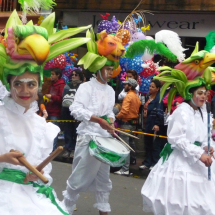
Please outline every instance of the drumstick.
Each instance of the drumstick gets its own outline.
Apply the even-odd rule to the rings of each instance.
[[[39,164],[36,168],[39,172],[49,163],[63,151],[63,147],[61,146],[59,146],[56,150],[49,155],[46,159]],[[26,183],[28,183],[28,178],[26,177],[23,182]]]
[[[113,130],[118,131],[118,132],[126,135],[132,137],[136,139],[140,139],[139,138],[128,133],[122,131],[115,128],[112,128]]]
[[[135,152],[126,142],[115,133],[113,134],[123,143],[131,150],[134,152]]]
[[[41,181],[44,181],[42,182],[46,184],[47,182],[48,184],[48,179],[42,175],[39,171],[28,162],[24,156],[22,156],[16,159],[20,160],[18,161],[21,163],[30,171],[36,175]],[[15,150],[11,149],[10,152],[16,152]]]

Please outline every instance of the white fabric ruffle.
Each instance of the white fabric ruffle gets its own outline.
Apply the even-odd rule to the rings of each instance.
[[[21,143],[19,138],[12,133],[11,123],[14,123],[13,127],[17,125],[17,130],[22,127],[27,129],[29,148],[25,155],[26,158],[31,165],[38,165],[51,153],[54,139],[59,131],[58,127],[50,123],[46,123],[45,119],[39,116],[35,112],[37,109],[37,103],[32,103],[30,108],[25,114],[22,107],[15,103],[13,99],[9,97],[4,97],[4,105],[0,106],[0,135],[1,139],[0,150],[0,155],[8,152],[12,149],[16,149]],[[7,181],[0,180],[0,208],[1,214],[14,215],[14,214],[21,215],[25,214],[34,215],[42,214],[46,215],[50,214],[57,215],[62,215],[62,213],[52,204],[50,200],[43,195],[35,192],[38,190],[31,185],[22,185]],[[15,169],[27,173],[28,169],[22,166],[17,166],[7,163],[0,163],[0,173],[3,168]],[[52,178],[50,174],[52,168],[51,163],[44,168],[44,176],[48,178],[50,182],[45,186],[49,186],[52,182]],[[8,114],[13,114],[13,121],[8,121]],[[23,127],[29,125],[28,121],[33,128]],[[40,181],[36,182],[41,185],[45,185]],[[56,201],[63,206],[57,198]]]

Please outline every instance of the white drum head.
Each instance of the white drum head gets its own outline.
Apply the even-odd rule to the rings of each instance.
[[[97,144],[102,146],[108,150],[113,151],[120,154],[128,154],[129,150],[122,144],[124,143],[122,143],[116,139],[109,137],[103,138],[105,137],[98,137],[97,135],[96,140]]]

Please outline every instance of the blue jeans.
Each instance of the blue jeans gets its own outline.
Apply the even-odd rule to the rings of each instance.
[[[53,151],[57,148],[58,144],[57,142],[58,140],[58,135],[57,135],[54,140],[53,145]],[[59,120],[60,118],[61,117],[52,116],[48,116],[47,120]],[[59,122],[51,122],[54,124],[59,127]]]

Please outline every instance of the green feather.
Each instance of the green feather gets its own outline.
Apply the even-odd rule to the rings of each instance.
[[[215,44],[215,31],[210,31],[206,37],[205,36],[206,40],[206,47],[205,45],[204,50],[208,51],[209,53],[210,51]]]
[[[174,62],[175,62],[177,61],[177,57],[162,43],[161,42],[155,43],[155,41],[153,40],[139,40],[130,45],[127,50],[125,56],[132,59],[137,56],[142,55],[146,50],[151,54],[152,54],[156,53],[164,56],[170,60]]]
[[[47,9],[54,8],[52,7],[57,5],[56,4],[53,0],[35,0],[37,1],[33,0],[18,0],[18,1],[21,6],[23,11],[29,10],[31,11],[35,11],[35,8],[40,9],[40,8],[45,9],[49,10]]]

